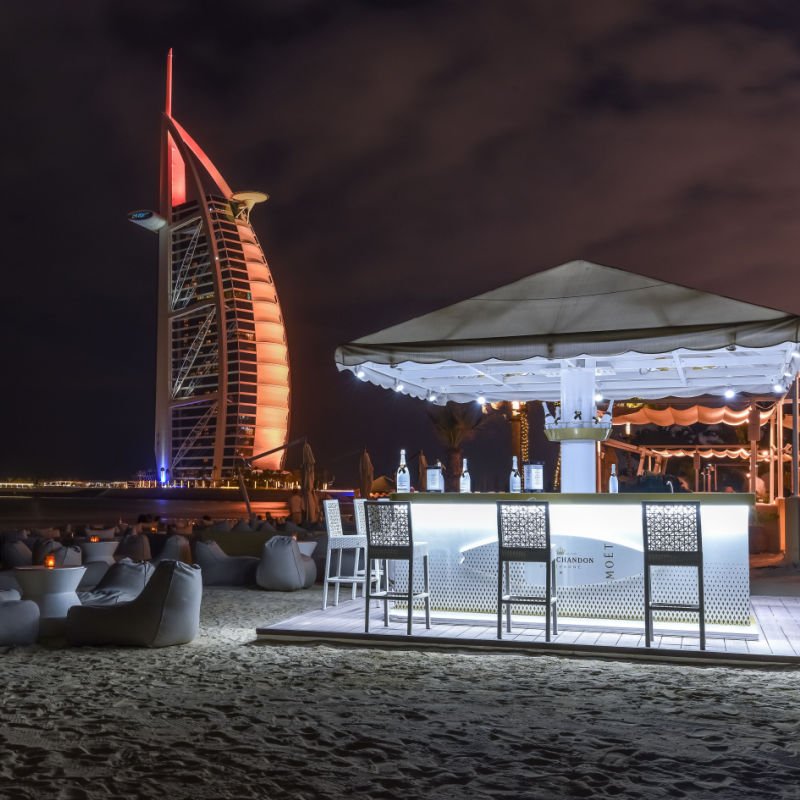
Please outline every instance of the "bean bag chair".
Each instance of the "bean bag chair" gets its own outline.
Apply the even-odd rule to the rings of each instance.
[[[5,591],[12,590],[18,593],[20,592],[20,587],[13,569],[9,569],[0,571],[0,591]]]
[[[219,532],[229,532],[233,526],[232,521],[228,520],[216,520],[209,526],[205,527],[205,531],[214,533]]]
[[[6,597],[10,597],[10,593],[0,592],[0,646],[33,644],[38,639],[40,613],[38,605],[34,602],[29,600],[25,601],[19,599],[19,594],[15,593],[16,599],[2,599]]]
[[[308,533],[306,529],[298,525],[291,520],[287,520],[284,525],[284,532],[292,534],[300,534],[304,535]]]
[[[126,558],[136,561],[148,561],[152,559],[150,544],[146,535],[133,532],[125,535],[119,545],[115,553],[115,557],[119,560]]]
[[[90,605],[99,606],[130,602],[139,596],[153,575],[155,568],[150,562],[135,562],[129,559],[123,559],[107,569],[92,591],[79,591],[78,595],[83,605]]]
[[[33,552],[33,565],[39,565],[43,564],[47,556],[52,555],[55,557],[55,567],[68,567],[81,566],[82,562],[82,555],[79,547],[75,546],[64,546],[54,540],[48,539],[41,539],[35,544]]]
[[[232,586],[249,585],[254,583],[256,570],[259,564],[259,558],[248,556],[228,556],[215,541],[196,541],[194,551],[195,561],[202,570],[203,585],[225,585]]]
[[[293,591],[312,586],[316,578],[316,566],[312,558],[302,555],[295,540],[289,536],[275,536],[265,543],[256,573],[256,584],[265,589],[275,591]]]
[[[82,591],[89,591],[95,588],[98,583],[105,575],[111,566],[104,561],[91,561],[84,564],[86,569],[77,588],[78,594]]]
[[[56,539],[60,538],[61,534],[60,530],[56,528],[44,528],[40,529],[32,529],[31,533],[33,536],[44,539]]]
[[[159,554],[153,563],[157,563],[163,560],[176,560],[189,564],[193,563],[190,542],[186,536],[175,534],[167,537]]]
[[[256,529],[259,532],[272,532],[277,533],[277,529],[272,523],[267,520],[265,520],[260,523]]]
[[[5,569],[12,569],[16,567],[27,566],[31,566],[33,562],[33,554],[30,547],[23,541],[18,540],[16,541],[4,541],[0,550],[0,559]]]
[[[202,593],[201,568],[178,561],[165,560],[159,563],[147,584],[138,596],[129,602],[108,606],[75,606],[69,610],[66,625],[66,636],[68,643],[76,645],[111,645],[161,647],[189,643],[198,634]]]
[[[230,528],[231,532],[246,532],[250,533],[255,532],[255,528],[250,525],[246,520],[240,519]]]

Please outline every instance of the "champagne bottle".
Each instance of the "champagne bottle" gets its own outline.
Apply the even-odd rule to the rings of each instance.
[[[462,467],[462,472],[460,477],[459,488],[460,493],[471,493],[471,478],[468,470],[467,459],[464,457]]]
[[[509,481],[509,491],[512,493],[521,493],[521,477],[518,468],[518,461],[517,456],[512,456],[512,468]]]
[[[612,463],[611,467],[611,471],[609,479],[608,490],[609,493],[618,493],[618,479],[616,473],[616,465]]]
[[[405,449],[401,449],[400,454],[400,462],[396,474],[396,491],[399,493],[409,493],[411,489],[410,480],[410,473],[406,465]]]

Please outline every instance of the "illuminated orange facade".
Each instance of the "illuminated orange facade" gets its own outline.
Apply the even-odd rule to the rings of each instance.
[[[275,286],[265,256],[249,220],[252,207],[268,198],[260,192],[233,192],[204,152],[173,117],[171,105],[172,51],[167,64],[167,101],[162,119],[160,215],[150,211],[131,212],[130,220],[159,234],[159,297],[155,452],[157,468],[162,482],[193,478],[219,479],[234,474],[243,460],[286,444],[289,419],[289,362],[284,324]],[[280,469],[282,451],[252,461],[260,469]]]

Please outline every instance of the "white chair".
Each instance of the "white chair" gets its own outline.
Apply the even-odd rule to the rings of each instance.
[[[351,599],[356,599],[358,584],[365,585],[365,571],[358,568],[362,555],[366,565],[367,536],[357,534],[345,534],[342,526],[339,502],[336,498],[323,501],[325,520],[328,537],[323,584],[323,610],[327,609],[328,589],[331,583],[334,587],[333,605],[338,606],[340,584],[351,584]],[[342,555],[344,550],[353,550],[352,574],[342,574]],[[331,575],[331,563],[334,552],[336,554],[335,571]]]

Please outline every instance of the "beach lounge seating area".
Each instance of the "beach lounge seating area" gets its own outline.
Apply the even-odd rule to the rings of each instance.
[[[313,585],[319,571],[310,553],[317,549],[313,533],[296,526],[287,534],[269,521],[254,519],[164,523],[150,520],[99,527],[70,524],[58,527],[0,532],[0,646],[31,644],[41,637],[65,639],[72,644],[121,644],[151,646],[186,643],[196,636],[203,586],[242,586],[289,593]],[[297,541],[298,535],[311,541]]]

